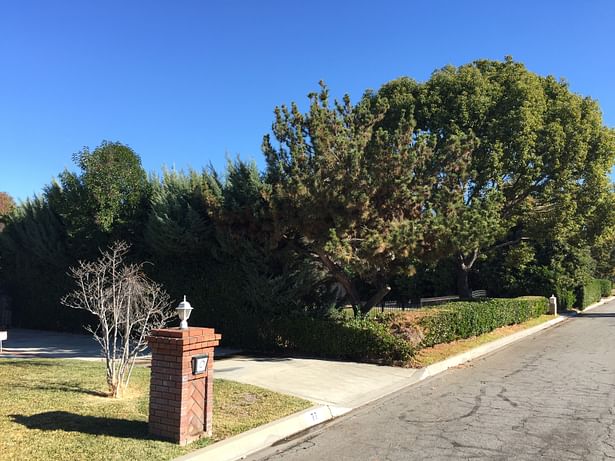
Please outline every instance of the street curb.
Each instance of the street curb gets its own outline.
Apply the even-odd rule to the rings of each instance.
[[[272,445],[281,440],[342,415],[353,409],[326,405],[312,407],[302,411],[245,432],[174,459],[173,461],[194,461],[198,460],[217,461],[231,461],[243,458]]]
[[[493,352],[515,342],[566,321],[571,317],[559,316],[556,318],[536,326],[493,341],[423,368],[420,372],[413,376],[403,385],[388,389],[378,396],[372,395],[364,401],[357,400],[357,405],[352,408],[340,407],[329,405],[315,406],[232,437],[174,459],[173,461],[233,461],[244,458],[261,450],[270,447],[280,441],[337,417],[427,379],[437,375],[449,369]],[[583,312],[587,312],[615,299],[615,295],[587,307]]]
[[[538,325],[490,342],[444,360],[425,367],[423,372],[419,378],[420,381],[436,375],[454,367],[491,353],[517,341],[558,324],[569,319],[563,316],[559,316],[553,319]]]
[[[607,298],[603,298],[598,302],[593,304],[587,307],[582,311],[581,311],[576,315],[581,315],[585,312],[592,310],[609,302],[615,300],[615,296],[612,296]]]

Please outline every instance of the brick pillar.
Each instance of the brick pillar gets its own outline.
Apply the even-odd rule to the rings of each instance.
[[[148,340],[152,355],[149,413],[149,433],[155,436],[185,445],[203,436],[212,434],[214,347],[218,345],[221,335],[215,333],[213,328],[191,327],[187,329],[163,329],[153,330]],[[204,354],[209,355],[206,373],[192,374],[192,357]]]

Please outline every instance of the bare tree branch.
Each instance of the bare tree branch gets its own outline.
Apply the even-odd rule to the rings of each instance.
[[[169,296],[160,285],[149,279],[143,272],[143,264],[126,264],[124,259],[129,250],[127,242],[114,242],[107,250],[101,252],[101,256],[98,260],[90,262],[80,261],[78,265],[70,269],[69,274],[75,281],[77,288],[62,298],[61,302],[67,307],[86,310],[97,317],[99,323],[94,327],[85,327],[100,345],[105,359],[107,382],[112,396],[119,397],[128,385],[134,365],[139,353],[147,348],[146,339],[152,329],[163,327],[174,314],[170,308]]]

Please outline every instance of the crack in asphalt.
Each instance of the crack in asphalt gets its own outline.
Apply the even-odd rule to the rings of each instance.
[[[385,460],[396,461],[420,459],[441,460],[459,459],[582,460],[615,459],[615,337],[611,332],[615,324],[614,317],[596,317],[580,321],[573,320],[508,347],[475,362],[473,367],[450,370],[367,406],[359,409],[288,447],[279,447],[279,452],[256,455],[247,459],[298,461],[303,460]],[[601,307],[597,311],[615,311],[615,302]]]

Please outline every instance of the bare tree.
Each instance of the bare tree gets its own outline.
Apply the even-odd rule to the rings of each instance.
[[[161,286],[150,279],[143,273],[143,264],[127,264],[124,259],[130,247],[126,242],[119,241],[114,243],[106,250],[101,252],[101,256],[98,260],[90,262],[80,261],[78,266],[71,268],[69,273],[79,287],[62,298],[62,304],[69,307],[89,311],[97,317],[99,323],[94,327],[86,327],[100,345],[106,362],[106,377],[112,397],[120,397],[129,383],[132,371],[138,355],[146,349],[147,345],[146,339],[152,329],[161,328],[174,314],[170,307],[170,298]]]

